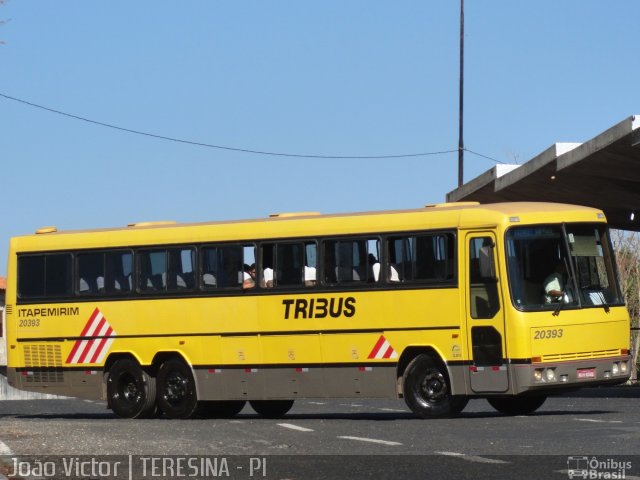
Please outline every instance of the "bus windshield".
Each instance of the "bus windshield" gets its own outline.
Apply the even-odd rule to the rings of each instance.
[[[521,310],[553,310],[557,311],[561,308],[576,308],[598,306],[621,305],[623,301],[616,281],[613,256],[605,224],[565,224],[563,225],[541,225],[511,228],[506,236],[507,262],[511,295],[514,305]]]

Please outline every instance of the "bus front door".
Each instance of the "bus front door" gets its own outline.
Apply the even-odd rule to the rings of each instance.
[[[506,392],[509,386],[508,370],[505,362],[504,321],[504,314],[501,303],[499,271],[496,259],[495,235],[491,232],[468,233],[466,240],[466,255],[467,263],[466,322],[468,347],[472,357],[469,367],[470,387],[475,392]]]

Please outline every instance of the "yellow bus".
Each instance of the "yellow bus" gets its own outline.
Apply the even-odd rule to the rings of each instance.
[[[59,231],[53,226],[10,240],[6,302],[8,379],[14,388],[106,401],[117,417],[136,418],[163,414],[171,418],[186,418],[195,414],[222,417],[236,415],[248,401],[256,412],[267,417],[284,416],[298,398],[358,397],[403,398],[414,413],[424,418],[458,415],[471,398],[486,398],[493,407],[504,414],[528,414],[540,407],[548,395],[580,387],[624,383],[630,376],[629,319],[616,278],[616,267],[604,215],[600,210],[570,205],[539,203],[454,203],[409,210],[323,215],[311,212],[281,214],[262,219],[190,224],[150,222],[103,230]]]

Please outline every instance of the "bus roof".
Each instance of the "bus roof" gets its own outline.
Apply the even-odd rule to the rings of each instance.
[[[497,226],[514,222],[523,224],[552,223],[568,221],[587,222],[605,222],[604,213],[594,208],[565,204],[530,202],[518,202],[483,204],[472,202],[429,205],[419,209],[326,214],[311,212],[276,214],[264,218],[191,223],[179,223],[167,221],[133,223],[124,227],[60,231],[54,227],[46,227],[33,234],[12,238],[12,248],[23,251],[56,248],[89,248],[145,245],[149,243],[167,244],[192,243],[295,237],[353,234],[431,229],[472,228]]]

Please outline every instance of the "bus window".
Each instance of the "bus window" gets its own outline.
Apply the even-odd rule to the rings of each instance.
[[[187,248],[181,249],[176,248],[168,250],[169,259],[168,280],[168,290],[193,290],[195,282],[193,265],[195,264],[195,249],[191,248]]]
[[[205,290],[213,289],[238,288],[242,283],[243,261],[243,247],[240,245],[223,245],[219,246],[205,247],[201,249],[202,263],[202,285]]]
[[[100,252],[98,253],[77,254],[78,271],[78,275],[76,288],[78,293],[82,295],[89,294],[94,294],[104,291],[105,270],[104,260],[105,254]]]
[[[133,256],[130,251],[110,251],[105,254],[105,293],[110,294],[127,293],[132,291],[133,282],[132,277]]]
[[[243,245],[242,249],[243,251],[243,269],[239,272],[239,280],[242,284],[242,289],[251,289],[256,287],[256,276],[257,272],[256,259],[256,249],[254,245]]]
[[[455,236],[451,233],[439,233],[426,235],[390,237],[389,241],[390,245],[389,260],[387,275],[389,282],[452,282],[455,277]]]
[[[71,254],[51,254],[47,255],[41,255],[21,257],[18,260],[18,287],[20,298],[47,297],[58,297],[72,294],[72,259]]]
[[[316,285],[317,281],[317,246],[315,242],[309,242],[305,244],[304,280],[304,287],[312,287]]]
[[[274,285],[274,278],[275,254],[275,244],[265,244],[261,246],[262,255],[260,268],[261,268],[260,286],[263,288],[272,288]]]
[[[582,304],[586,306],[595,305],[622,304],[623,300],[615,281],[614,261],[606,230],[602,225],[581,225],[567,225],[567,238],[571,257],[574,262],[577,285]]]
[[[27,256],[18,258],[18,291],[21,298],[43,297],[45,293],[45,255],[38,255],[36,256]]]
[[[167,286],[167,254],[166,250],[157,250],[153,251],[140,251],[137,256],[138,260],[138,287],[140,291],[145,293],[154,292],[165,291]]]
[[[280,287],[285,286],[290,286],[297,287],[302,286],[304,273],[304,245],[301,243],[285,243],[277,245],[276,252],[276,267],[275,284]]]
[[[261,248],[262,255],[261,260],[261,273],[260,284],[262,288],[283,287],[300,287],[304,285],[311,286],[315,283],[315,243],[306,244],[299,242],[293,243],[288,243],[268,244],[263,244]],[[305,263],[309,253],[312,255],[312,259],[313,265],[310,267]]]
[[[471,315],[472,319],[491,319],[499,312],[500,308],[497,280],[494,275],[489,275],[490,271],[496,272],[493,243],[491,237],[477,237],[470,239],[469,250],[469,292]]]
[[[330,284],[354,284],[367,282],[370,278],[374,279],[373,267],[371,258],[369,257],[368,246],[370,242],[376,243],[377,239],[355,239],[353,240],[327,240],[323,242],[324,254],[324,282]]]

